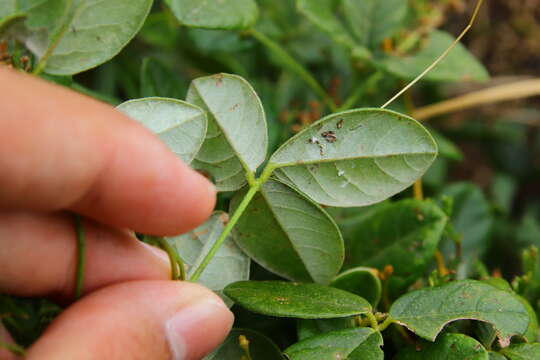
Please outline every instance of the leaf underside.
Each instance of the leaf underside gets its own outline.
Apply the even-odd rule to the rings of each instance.
[[[277,176],[284,181],[292,184],[315,201],[325,205],[341,207],[363,206],[379,202],[407,188],[423,175],[435,159],[437,152],[437,147],[431,135],[414,119],[392,111],[380,109],[360,109],[334,114],[320,120],[287,141],[270,157],[270,165],[279,168]]]

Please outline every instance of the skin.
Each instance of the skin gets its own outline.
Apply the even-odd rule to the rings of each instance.
[[[191,230],[207,219],[215,205],[215,189],[207,180],[184,164],[151,133],[113,108],[92,99],[36,78],[0,66],[0,83],[3,90],[0,104],[0,292],[20,296],[47,296],[68,306],[28,351],[27,359],[171,359],[173,352],[169,343],[180,336],[185,342],[183,359],[199,359],[220,343],[228,333],[233,321],[233,315],[212,292],[196,284],[169,281],[169,264],[164,252],[146,247],[135,238],[133,231],[156,235],[173,235]],[[87,241],[84,295],[79,301],[73,302],[76,244],[72,216],[74,212],[83,215]],[[181,330],[167,325],[168,320],[183,310],[192,318]],[[0,350],[0,359],[14,359],[8,352]],[[0,327],[0,338],[9,341],[9,336]],[[171,328],[179,334],[167,333]]]

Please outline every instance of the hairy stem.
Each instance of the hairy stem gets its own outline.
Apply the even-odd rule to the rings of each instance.
[[[76,232],[77,248],[77,260],[75,278],[75,294],[74,292],[75,299],[79,299],[81,297],[82,293],[84,278],[85,261],[86,241],[85,231],[83,226],[81,217],[74,213],[74,223]]]
[[[320,84],[303,65],[297,61],[280,45],[262,33],[252,28],[249,32],[252,36],[274,53],[284,66],[297,75],[309,86],[313,89],[313,91],[321,97],[326,105],[330,108],[332,112],[337,112],[337,106],[334,101],[323,88]]]
[[[379,327],[378,322],[376,318],[372,312],[368,312],[366,315],[370,325],[370,327],[376,331],[379,331]]]

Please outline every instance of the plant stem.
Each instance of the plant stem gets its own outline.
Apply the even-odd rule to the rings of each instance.
[[[376,318],[372,312],[368,312],[366,315],[369,321],[370,325],[370,327],[374,329],[375,331],[379,331],[379,327],[378,322]]]
[[[75,299],[79,299],[81,297],[82,293],[84,277],[85,260],[86,240],[84,229],[81,218],[78,214],[74,214],[74,221],[76,233],[77,247],[77,261],[75,277]]]
[[[263,171],[260,177],[251,184],[249,189],[222,232],[205,257],[191,276],[189,280],[195,283],[199,279],[203,272],[224,242],[240,218],[255,195],[260,189],[263,184],[267,181],[272,173],[275,169],[274,165],[268,164]]]
[[[171,280],[185,280],[185,268],[183,262],[178,255],[176,251],[164,237],[148,236],[149,240],[154,243],[155,243],[163,250],[167,253],[171,266]]]
[[[421,201],[424,200],[423,192],[422,181],[421,179],[418,179],[414,184],[413,186],[414,198]]]
[[[380,332],[384,331],[387,327],[393,323],[394,323],[394,319],[389,316],[387,316],[385,320],[382,323],[378,325],[379,329]]]
[[[250,202],[253,198],[260,188],[262,184],[257,180],[254,185],[250,187],[249,191],[247,193],[220,235],[196,270],[195,270],[189,280],[195,282],[199,279],[202,273],[228,236],[236,224],[240,217],[246,209]]]
[[[2,341],[0,341],[0,349],[4,348],[5,349],[6,349],[15,355],[20,356],[26,356],[26,352],[24,348],[19,345]]]
[[[348,110],[354,107],[358,101],[365,92],[374,86],[383,76],[382,72],[377,71],[370,75],[362,84],[357,87],[353,92],[337,110],[337,112],[340,112]]]
[[[323,88],[319,83],[304,66],[297,61],[280,45],[262,33],[261,33],[254,29],[249,30],[249,32],[252,36],[274,53],[281,63],[284,66],[296,74],[312,88],[314,92],[318,94],[333,113],[337,111],[337,106],[334,101]]]
[[[477,91],[474,91],[458,97],[416,109],[411,115],[418,120],[426,120],[434,117],[483,105],[512,100],[525,98],[540,95],[540,78],[534,78],[502,85],[495,86]],[[538,126],[540,124],[536,123],[534,125]]]

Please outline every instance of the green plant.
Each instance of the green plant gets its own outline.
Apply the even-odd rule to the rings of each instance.
[[[406,114],[415,112],[410,96],[401,103],[393,102],[420,79],[433,83],[489,79],[485,68],[458,42],[473,23],[456,39],[437,28],[452,1],[350,0],[296,0],[299,17],[288,1],[218,0],[170,0],[150,12],[152,0],[105,2],[94,8],[89,0],[0,3],[0,35],[4,34],[8,63],[117,105],[116,97],[139,98],[118,104],[118,109],[156,133],[183,160],[212,179],[220,192],[218,209],[207,222],[190,233],[165,239],[147,235],[142,240],[163,248],[170,255],[173,279],[197,281],[218,292],[227,301],[259,314],[296,319],[294,335],[278,341],[289,359],[382,359],[385,355],[401,359],[540,358],[536,312],[540,285],[538,253],[534,246],[524,253],[525,273],[511,284],[489,274],[478,260],[487,250],[485,239],[493,223],[483,193],[471,184],[456,184],[437,192],[434,200],[423,200],[421,178],[435,161],[439,151],[445,160],[461,159],[462,153],[440,133],[430,131]],[[283,359],[283,353],[257,329],[272,333],[276,326],[291,329],[291,322],[249,315],[237,308],[238,322],[249,329],[238,329],[207,359]],[[84,87],[72,75],[92,68],[114,57],[139,32],[139,46],[125,51],[152,53],[142,63],[140,76],[126,57],[94,70],[94,86]],[[330,81],[329,66],[342,75],[343,88],[326,90],[320,81]],[[206,60],[205,69],[220,68],[239,74],[200,75],[191,65]],[[276,120],[278,111],[288,107],[294,98],[311,104],[310,111],[294,109],[281,112],[282,123]],[[388,199],[415,184],[415,199]],[[290,138],[292,112],[299,113],[301,129]],[[176,82],[167,64],[186,64]],[[177,20],[183,25],[188,44],[180,45]],[[394,96],[390,97],[400,80],[413,80]],[[84,232],[77,220],[79,248],[83,252]],[[110,76],[123,85],[118,89],[107,83]],[[257,69],[259,61],[273,70]],[[80,285],[83,255],[77,273]],[[128,65],[123,71],[117,70],[122,61]],[[380,109],[364,106],[385,103]],[[253,77],[254,88],[243,77]],[[187,56],[177,57],[179,47]],[[138,89],[132,79],[141,78]],[[187,91],[185,101],[176,99]],[[8,325],[16,332],[16,321]]]

